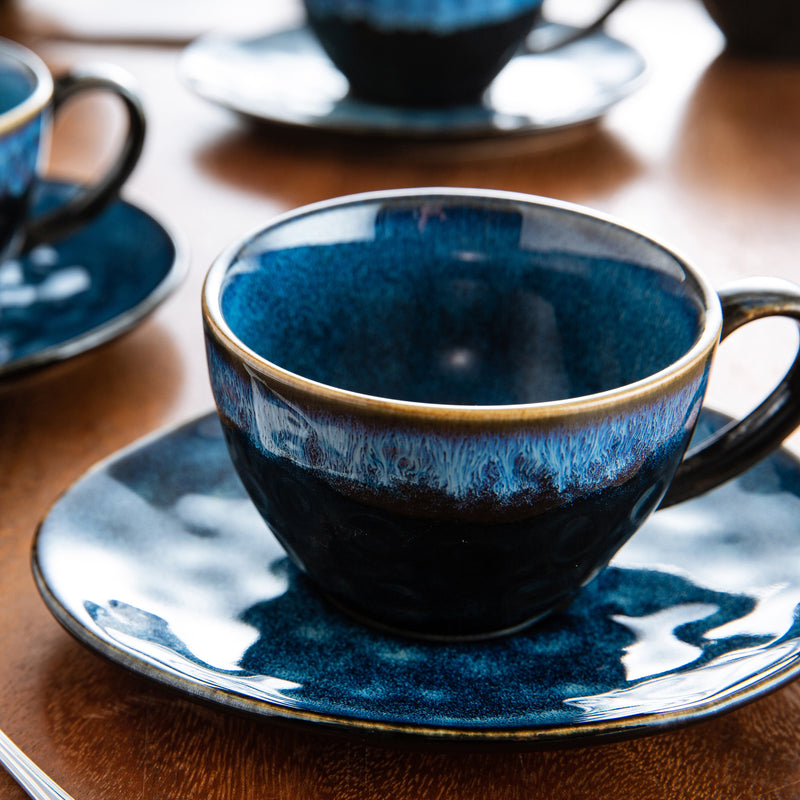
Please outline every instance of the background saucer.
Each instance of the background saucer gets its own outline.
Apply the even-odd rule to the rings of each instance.
[[[358,625],[329,606],[292,567],[247,498],[231,467],[216,415],[210,415],[137,444],[93,469],[58,501],[39,530],[32,555],[37,583],[50,611],[79,640],[117,663],[188,694],[238,710],[359,734],[377,734],[453,744],[531,746],[598,741],[650,733],[729,710],[790,680],[800,668],[800,463],[782,450],[738,479],[698,499],[657,513],[567,609],[516,635],[479,643],[435,644],[392,636]],[[724,417],[705,414],[701,429],[721,425]]]
[[[645,61],[633,48],[601,32],[543,55],[519,54],[506,66],[484,95],[484,103],[447,109],[406,109],[365,103],[348,97],[348,82],[329,60],[308,28],[303,27],[251,38],[220,35],[203,36],[184,50],[179,68],[186,84],[201,97],[256,120],[344,133],[402,137],[439,138],[477,137],[554,132],[596,120],[638,86],[645,72]],[[541,35],[560,26],[546,25]]]
[[[25,370],[78,355],[107,342],[134,327],[175,289],[183,277],[185,266],[172,237],[154,218],[132,204],[117,199],[100,215],[79,231],[54,244],[39,246],[23,256],[0,263],[0,379]],[[37,186],[36,209],[40,212],[56,205],[76,189],[74,184],[44,181]]]

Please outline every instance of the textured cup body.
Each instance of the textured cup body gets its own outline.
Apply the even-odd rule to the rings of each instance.
[[[397,630],[432,636],[472,637],[513,630],[564,604],[601,569],[656,508],[680,460],[697,419],[706,381],[704,365],[656,396],[598,413],[588,411],[568,419],[506,422],[478,427],[462,420],[431,423],[330,407],[243,368],[209,337],[208,351],[212,383],[232,459],[253,501],[294,561],[333,599],[355,615]]]
[[[632,231],[576,208],[503,193],[474,196],[466,190],[407,191],[340,199],[295,212],[221,257],[206,279],[204,316],[211,383],[233,461],[256,506],[294,560],[327,595],[354,614],[393,629],[427,636],[464,637],[488,635],[518,628],[564,604],[601,568],[659,504],[683,455],[699,414],[721,321],[715,293],[673,254]]]

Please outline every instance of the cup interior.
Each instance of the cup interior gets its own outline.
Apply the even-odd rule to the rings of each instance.
[[[34,94],[38,85],[38,78],[36,72],[16,55],[0,48],[0,114],[5,114],[23,103]]]
[[[650,240],[615,224],[568,208],[484,197],[396,196],[351,201],[310,210],[284,219],[254,238],[229,262],[219,295],[220,313],[233,335],[258,356],[304,378],[359,393],[405,401],[473,406],[534,403],[586,396],[632,384],[665,369],[689,351],[702,335],[707,318],[705,296],[695,277],[677,257]]]

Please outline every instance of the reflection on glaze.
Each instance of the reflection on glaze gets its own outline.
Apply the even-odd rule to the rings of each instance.
[[[767,632],[777,639],[792,626],[800,599],[800,591],[788,581],[783,581],[762,589],[754,589],[753,594],[756,598],[756,605],[751,613],[722,625],[706,633],[706,639],[723,639],[739,635],[746,636],[763,635]]]
[[[576,722],[593,722],[635,715],[658,714],[688,710],[706,703],[723,701],[728,697],[735,697],[737,691],[757,677],[763,682],[798,662],[798,643],[794,641],[771,643],[764,647],[744,648],[719,657],[705,664],[702,670],[694,670],[689,681],[683,673],[671,673],[602,693],[579,697],[565,698],[564,703],[580,710]]]
[[[118,552],[97,547],[97,539],[105,536],[105,528],[90,525],[84,537],[55,545],[51,555],[69,567],[69,579],[77,581],[72,591],[78,591],[86,573],[90,574],[103,603],[90,601],[86,608],[98,624],[108,629],[168,646],[167,630],[179,656],[193,659],[219,670],[235,670],[243,652],[258,638],[258,631],[238,618],[245,605],[284,594],[288,585],[281,568],[282,551],[275,544],[272,562],[250,559],[251,550],[258,549],[264,537],[263,524],[249,501],[187,495],[175,497],[175,504],[167,509],[152,504],[137,493],[101,474],[86,502],[96,490],[112,497],[122,520],[115,533],[129,539],[129,546]],[[218,538],[211,561],[203,556],[203,548],[187,546],[193,539]],[[169,534],[177,522],[190,542],[176,542]],[[204,584],[216,586],[214,595],[198,589]],[[158,562],[162,559],[169,564],[169,580]],[[134,562],[150,564],[141,574]]]
[[[200,681],[204,681],[204,673],[211,665],[200,660],[171,629],[168,623],[155,615],[117,601],[111,601],[106,608],[87,602],[86,611],[98,625],[122,644],[134,645],[144,658],[167,667],[173,668],[178,672],[191,675]],[[283,693],[300,687],[296,683],[266,676],[255,675],[232,667],[228,669],[217,666],[215,670],[224,672],[229,686],[246,688],[249,692],[265,699],[280,700],[284,698]],[[213,629],[209,636],[215,635]],[[220,644],[224,647],[224,640]]]
[[[545,733],[592,722],[612,722],[618,729],[660,726],[665,711],[689,718],[740,703],[771,679],[791,677],[800,662],[800,624],[793,613],[800,601],[800,467],[786,454],[775,455],[743,477],[701,498],[656,515],[567,609],[523,633],[489,642],[434,645],[372,631],[339,614],[293,569],[247,499],[230,466],[214,415],[137,447],[91,474],[63,496],[42,527],[35,553],[41,580],[54,597],[53,608],[78,636],[107,655],[180,688],[238,708],[249,697],[260,713],[280,713],[282,709],[329,715],[347,727],[379,721],[406,724],[416,731],[435,724],[454,731],[517,729]]]
[[[657,674],[661,672],[673,671],[691,663],[702,655],[702,648],[683,641],[676,634],[677,628],[689,622],[702,620],[719,610],[718,606],[700,603],[690,603],[677,605],[640,617],[632,617],[621,615],[614,615],[610,618],[629,629],[635,637],[634,642],[624,648],[624,654],[621,659],[625,669],[626,680],[631,681]]]
[[[27,319],[32,314],[58,313],[58,304],[76,302],[79,296],[89,291],[91,287],[91,275],[83,266],[61,263],[57,250],[47,246],[36,247],[29,253],[25,263],[15,258],[0,264],[0,361],[10,359],[14,353],[16,342],[15,329],[20,327],[12,314],[24,314]]]
[[[728,483],[712,494],[714,502],[681,504],[659,513],[648,524],[648,537],[635,537],[617,554],[614,564],[627,568],[642,568],[648,564],[684,577],[693,583],[733,594],[738,593],[752,597],[753,607],[748,614],[729,620],[707,632],[708,640],[753,636],[767,636],[776,640],[792,629],[800,599],[798,568],[800,564],[800,544],[797,540],[797,526],[800,519],[800,499],[796,478],[786,471],[777,470],[770,460],[755,467],[738,480]],[[697,530],[703,530],[702,550],[698,549]],[[766,523],[771,535],[761,536],[761,530]]]
[[[545,54],[514,59],[504,69],[501,80],[496,81],[489,91],[491,104],[499,114],[511,117],[524,116],[530,106],[530,100],[531,60],[541,69],[543,60],[547,61],[546,67],[549,77],[548,82],[537,85],[536,92],[541,108],[546,110],[549,118],[542,118],[540,123],[557,125],[558,121],[569,117],[576,108],[591,108],[596,102],[597,86],[591,81],[587,81],[584,71],[578,63]]]

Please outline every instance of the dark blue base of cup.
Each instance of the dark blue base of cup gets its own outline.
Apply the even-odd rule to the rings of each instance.
[[[552,508],[533,516],[522,502],[510,520],[506,508],[501,521],[486,521],[485,508],[480,519],[414,516],[413,505],[406,514],[380,507],[380,503],[345,496],[308,470],[267,455],[246,437],[223,423],[227,444],[236,468],[252,500],[294,562],[313,577],[318,588],[343,609],[358,619],[392,631],[423,638],[454,639],[486,638],[519,629],[567,603],[608,561],[659,504],[665,488],[663,475],[671,475],[683,449],[683,441],[650,458],[634,476],[621,485],[600,490],[560,506],[554,492]]]
[[[405,106],[449,106],[475,102],[510,58],[539,15],[538,8],[502,21],[442,34],[414,31],[382,30],[362,21],[345,20],[336,16],[309,14],[309,24],[333,63],[347,76],[352,96],[371,102]]]

